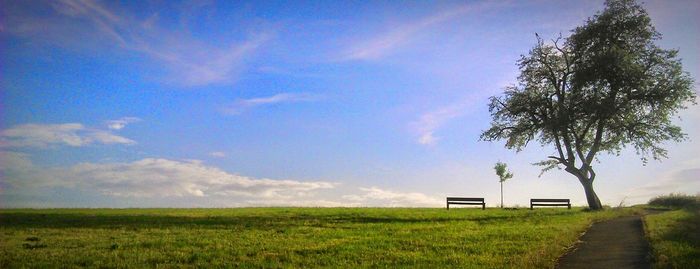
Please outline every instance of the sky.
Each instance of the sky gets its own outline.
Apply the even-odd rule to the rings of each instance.
[[[603,1],[198,1],[99,1],[93,0],[1,1],[0,6],[0,207],[234,207],[257,206],[338,206],[441,207],[446,196],[485,197],[488,207],[499,204],[499,183],[492,166],[498,161],[506,162],[515,176],[504,184],[505,206],[527,206],[530,198],[570,198],[575,205],[585,205],[584,190],[576,178],[560,169],[538,176],[541,168],[532,165],[554,152],[554,147],[534,144],[519,153],[504,148],[504,142],[479,142],[479,134],[490,126],[487,97],[501,94],[505,86],[517,83],[517,60],[536,44],[535,32],[547,40],[566,35],[603,7]],[[631,148],[623,151],[620,156],[601,155],[594,167],[598,175],[594,185],[603,204],[614,206],[644,203],[654,196],[676,192],[700,194],[700,107],[696,105],[679,113],[676,121],[689,136],[689,141],[667,145],[669,158],[644,164]],[[678,49],[685,70],[697,81],[700,76],[699,28],[700,1],[647,1],[643,4],[663,39],[656,43],[666,49]]]

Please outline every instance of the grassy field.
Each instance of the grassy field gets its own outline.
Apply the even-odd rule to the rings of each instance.
[[[682,209],[670,211],[659,214],[645,216],[645,226],[648,238],[652,248],[655,268],[700,268],[700,211],[697,209]]]
[[[581,209],[539,209],[535,210],[467,209],[446,210],[441,209],[361,208],[243,208],[239,209],[94,209],[0,210],[0,268],[33,267],[157,267],[242,267],[246,268],[351,267],[392,267],[531,268],[551,268],[557,259],[593,221],[634,214],[636,209],[608,210],[601,212],[586,212]]]

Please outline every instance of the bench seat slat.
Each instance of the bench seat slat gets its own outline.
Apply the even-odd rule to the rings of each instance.
[[[565,206],[571,209],[570,199],[550,199],[536,198],[532,198],[534,199],[530,199],[530,209],[533,209],[534,206]]]
[[[567,202],[567,203],[571,200],[569,199],[531,199],[531,202]]]
[[[484,200],[484,198],[472,198],[454,197],[447,197],[447,200],[450,201],[478,201],[483,202]]]
[[[485,205],[484,198],[480,198],[460,197],[447,197],[446,199],[447,207],[448,211],[449,209],[449,204],[466,205],[481,205],[483,210],[484,208],[485,210]]]

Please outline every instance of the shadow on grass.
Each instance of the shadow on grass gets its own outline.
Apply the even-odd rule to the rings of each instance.
[[[70,213],[48,214],[16,213],[2,213],[0,217],[0,226],[19,228],[156,228],[179,227],[234,228],[276,229],[294,226],[326,227],[328,225],[335,225],[365,223],[416,223],[431,222],[464,221],[469,219],[450,218],[440,219],[386,218],[372,217],[335,217],[321,216],[317,217],[311,216],[302,217],[294,216],[222,216],[202,217],[147,215],[91,215]]]
[[[36,212],[0,212],[0,226],[8,228],[152,228],[185,227],[220,228],[224,229],[239,228],[263,229],[263,230],[305,226],[309,227],[344,228],[357,224],[409,224],[455,222],[463,221],[468,222],[476,222],[480,224],[505,221],[512,219],[535,218],[546,218],[557,216],[574,214],[574,212],[561,210],[563,211],[553,211],[543,214],[512,215],[506,214],[465,215],[461,216],[452,215],[428,217],[394,216],[371,216],[352,214],[315,215],[311,214],[287,214],[220,216],[179,216],[152,214],[98,214],[67,212],[40,213]]]

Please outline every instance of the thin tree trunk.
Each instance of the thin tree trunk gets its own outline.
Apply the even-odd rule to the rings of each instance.
[[[603,209],[602,205],[598,197],[593,188],[593,182],[589,179],[579,179],[582,184],[583,185],[587,200],[590,209],[593,210],[599,210]]]
[[[503,208],[504,207],[503,202],[503,186],[502,182],[503,184],[502,180],[500,183],[501,197],[501,208]]]

